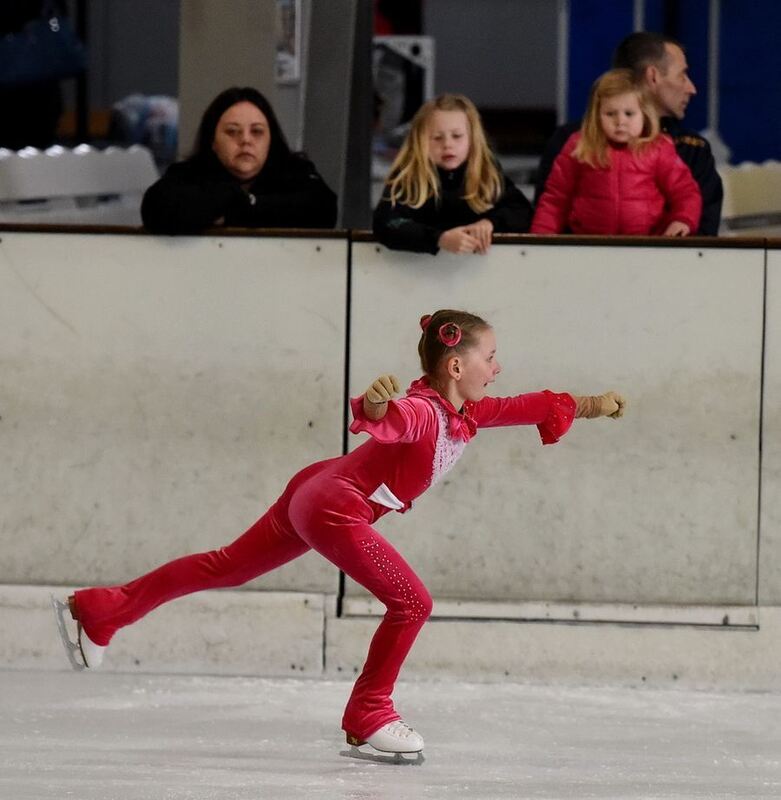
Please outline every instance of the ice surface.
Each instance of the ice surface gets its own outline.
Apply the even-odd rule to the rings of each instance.
[[[338,724],[350,687],[347,682],[241,678],[0,671],[0,799],[13,800],[76,798],[80,800],[287,800],[291,798],[364,800],[530,798],[781,798],[781,695],[566,687],[450,682],[400,684],[395,695],[397,708],[426,739],[425,763],[414,767],[377,764],[339,756],[346,746]]]

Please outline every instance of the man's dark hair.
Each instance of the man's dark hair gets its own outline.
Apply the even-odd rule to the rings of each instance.
[[[670,44],[678,47],[683,51],[683,46],[675,39],[667,35],[643,31],[632,33],[620,42],[614,52],[612,62],[614,68],[631,69],[639,79],[648,65],[654,65],[666,69],[668,57],[665,45]]]

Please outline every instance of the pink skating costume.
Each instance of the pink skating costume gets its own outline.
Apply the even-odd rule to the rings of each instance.
[[[430,386],[426,377],[413,382],[403,399],[389,401],[386,415],[379,421],[368,420],[363,413],[363,397],[351,400],[354,419],[350,431],[368,433],[371,438],[347,455],[311,464],[293,477],[278,501],[247,531],[227,547],[174,560],[123,586],[85,589],[75,593],[75,613],[92,642],[106,646],[118,629],[134,622],[164,602],[200,590],[240,585],[314,549],[379,599],[388,609],[370,644],[366,662],[347,703],[341,725],[347,733],[362,741],[388,723],[400,719],[390,699],[398,673],[422,625],[431,613],[432,600],[424,585],[398,552],[371,526],[390,510],[407,511],[414,499],[443,476],[455,463],[479,427],[537,424],[544,444],[554,443],[571,427],[577,405],[569,394],[546,391],[465,403],[461,414]]]

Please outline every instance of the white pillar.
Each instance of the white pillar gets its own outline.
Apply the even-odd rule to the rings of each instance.
[[[275,0],[232,0],[228,5],[222,0],[181,0],[179,70],[179,153],[182,157],[191,151],[197,128],[204,110],[215,96],[230,86],[253,86],[266,95],[272,105],[276,106],[274,75],[275,42]],[[155,57],[151,52],[144,57]]]

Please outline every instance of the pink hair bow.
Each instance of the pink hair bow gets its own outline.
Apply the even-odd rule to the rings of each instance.
[[[456,347],[460,342],[462,338],[462,332],[459,325],[449,322],[443,324],[438,331],[438,338],[446,347]]]

